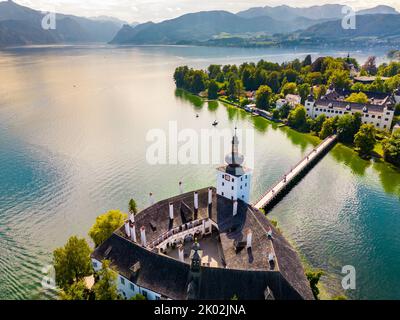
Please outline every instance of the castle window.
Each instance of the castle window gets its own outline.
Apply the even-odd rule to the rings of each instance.
[[[224,192],[222,192],[222,196],[224,196]]]
[[[245,187],[247,187],[247,183],[245,183]]]
[[[386,128],[388,126],[385,125],[382,127]]]
[[[142,289],[142,294],[147,300],[147,291],[143,290]]]
[[[121,277],[120,280],[121,284],[124,285],[125,285],[125,279]]]
[[[244,195],[242,195],[242,199],[244,199]]]
[[[232,178],[232,182],[234,182],[234,178]]]
[[[381,116],[378,116],[378,119],[381,119]]]
[[[234,190],[234,186],[232,186],[231,189]]]
[[[388,121],[390,119],[386,118],[385,117],[385,121]]]
[[[370,116],[373,118],[375,118],[375,115]]]
[[[130,286],[131,291],[135,291],[135,287],[134,284],[131,283]]]
[[[240,186],[241,191],[242,190],[242,186]]]
[[[222,182],[222,186],[224,186],[224,182]]]

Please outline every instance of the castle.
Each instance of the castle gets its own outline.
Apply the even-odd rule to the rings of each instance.
[[[264,214],[249,203],[251,186],[252,170],[243,166],[244,158],[238,151],[239,142],[235,132],[231,151],[226,157],[227,164],[217,168],[217,187],[210,187],[185,193],[157,202],[135,215],[131,215],[124,225],[113,233],[111,237],[95,249],[91,256],[94,269],[98,271],[102,266],[101,262],[106,259],[110,261],[110,267],[118,273],[117,287],[120,294],[128,299],[137,294],[141,294],[150,300],[172,299],[177,300],[229,300],[235,297],[242,300],[275,299],[314,299],[298,255],[280,232],[276,230]]]

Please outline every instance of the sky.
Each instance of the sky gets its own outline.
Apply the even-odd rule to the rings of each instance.
[[[130,23],[135,22],[143,22],[152,21],[157,22],[168,19],[174,18],[183,14],[191,12],[214,10],[227,10],[235,13],[242,10],[257,6],[275,6],[284,4],[296,7],[304,7],[332,3],[348,5],[356,9],[362,9],[376,6],[382,4],[394,7],[400,12],[400,0],[295,0],[287,0],[283,1],[275,0],[172,0],[14,0],[14,2],[39,10],[57,12],[82,16],[91,17],[104,15],[118,18]]]

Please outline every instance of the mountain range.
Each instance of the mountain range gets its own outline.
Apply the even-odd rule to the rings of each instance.
[[[125,22],[123,22],[105,17],[92,19],[56,13],[56,30],[44,30],[41,25],[45,15],[42,12],[25,7],[9,0],[10,1],[0,2],[0,45],[6,46],[15,45],[40,44],[90,42],[108,42],[115,36]]]
[[[4,2],[0,2],[0,46],[35,44],[68,43],[107,42],[114,44],[174,44],[239,45],[245,43],[265,45],[271,43],[280,45],[289,39],[301,45],[301,39],[324,39],[325,42],[344,38],[348,40],[361,37],[396,38],[400,39],[400,15],[394,8],[387,6],[378,6],[357,12],[357,28],[353,30],[344,30],[341,26],[341,20],[343,16],[343,5],[332,4],[302,8],[297,8],[284,5],[273,7],[268,6],[252,8],[235,14],[227,11],[220,10],[191,13],[157,23],[152,22],[128,24],[116,18],[104,16],[92,18],[84,18],[71,15],[57,14],[57,26],[55,30],[43,30],[41,24],[44,14],[40,12],[17,4],[11,0]]]

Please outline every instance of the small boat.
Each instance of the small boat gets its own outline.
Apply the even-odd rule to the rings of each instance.
[[[212,125],[215,126],[219,125],[218,124],[218,121],[215,120]]]
[[[196,114],[196,118],[199,118],[199,114]]]

